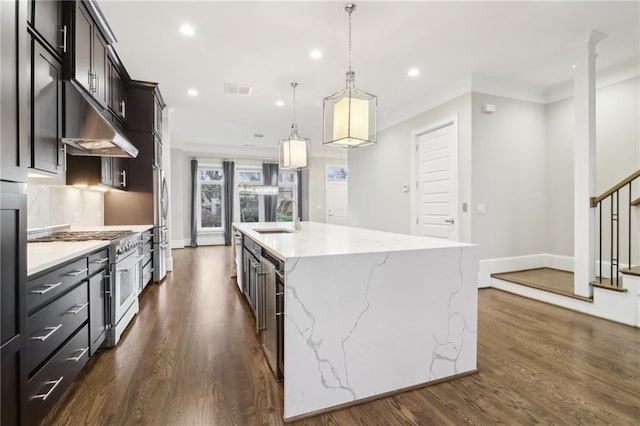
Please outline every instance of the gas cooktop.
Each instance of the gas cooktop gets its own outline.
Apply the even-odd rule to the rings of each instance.
[[[112,231],[66,231],[56,232],[50,235],[41,237],[34,239],[28,241],[30,242],[53,242],[76,241],[103,240],[114,240],[133,233],[132,231],[126,230],[114,230]]]

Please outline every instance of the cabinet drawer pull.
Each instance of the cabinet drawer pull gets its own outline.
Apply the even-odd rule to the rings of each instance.
[[[110,259],[107,257],[104,258],[92,261],[91,263],[100,265],[105,263]]]
[[[121,110],[121,115],[123,118],[126,117],[126,104],[124,100],[121,100],[120,104]]]
[[[77,308],[66,311],[65,313],[76,315],[86,307],[90,304],[88,302],[81,305],[74,305],[78,307]]]
[[[126,171],[124,170],[123,169],[120,173],[122,179],[121,180],[121,185],[122,187],[126,187],[127,186],[126,175]]]
[[[52,381],[46,381],[45,384],[49,385],[53,385],[49,390],[49,391],[43,394],[34,395],[31,399],[37,399],[39,398],[43,400],[43,401],[47,399],[58,385],[62,382],[63,378],[63,376],[61,376],[58,380]]]
[[[276,296],[282,296],[286,293],[282,292],[278,292],[277,291]]]
[[[64,275],[73,277],[78,276],[88,271],[89,270],[85,268],[85,269],[73,271],[66,274]]]
[[[40,295],[45,294],[50,291],[59,286],[62,285],[62,282],[56,282],[58,283],[51,284],[47,284],[43,285],[43,288],[38,289],[29,291],[30,294],[38,294]]]
[[[59,326],[53,327],[45,327],[44,330],[48,330],[50,332],[43,336],[38,336],[32,337],[29,339],[34,340],[44,341],[47,339],[59,329],[62,327],[62,324],[57,325]]]
[[[89,349],[89,347],[85,347],[87,348],[82,348],[75,351],[74,352],[74,353],[80,350],[81,352],[78,356],[74,357],[67,358],[68,361],[71,361],[76,362],[80,360]]]

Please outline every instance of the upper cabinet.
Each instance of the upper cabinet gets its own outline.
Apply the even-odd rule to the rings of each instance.
[[[107,106],[108,83],[109,79],[107,69],[107,53],[108,43],[82,1],[76,1],[75,5],[74,34],[73,65],[71,69],[71,77],[75,80],[91,94],[98,103],[105,107]]]
[[[31,126],[31,167],[38,170],[53,173],[61,173],[64,156],[62,151],[63,100],[62,63],[34,39],[32,45],[32,80],[31,103],[32,107]]]
[[[162,115],[165,105],[157,83],[138,81],[132,81],[129,86],[129,101],[130,105],[128,117],[128,128],[132,130],[153,132],[158,139],[162,139]]]
[[[30,10],[29,19],[32,26],[51,50],[61,56],[67,52],[69,46],[70,30],[69,26],[63,21],[63,10],[61,1],[52,1],[30,0]]]
[[[26,150],[28,138],[28,99],[30,68],[29,46],[26,28],[27,6],[26,1],[0,1],[0,64],[0,97],[2,104],[0,111],[0,180],[16,182],[25,182],[28,163],[28,158]]]
[[[127,116],[127,84],[130,79],[126,71],[122,65],[114,50],[109,48],[107,63],[107,70],[109,78],[109,82],[108,86],[109,92],[107,95],[108,103],[109,108],[114,116],[119,119],[122,123],[126,124]]]

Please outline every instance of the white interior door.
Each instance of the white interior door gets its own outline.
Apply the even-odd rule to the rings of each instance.
[[[454,240],[458,239],[457,208],[457,137],[455,125],[452,123],[445,126],[418,136],[417,140],[418,162],[418,203],[417,222],[419,235]]]
[[[341,225],[347,225],[348,219],[348,186],[347,181],[335,181],[327,180],[326,183],[326,222],[330,224]]]

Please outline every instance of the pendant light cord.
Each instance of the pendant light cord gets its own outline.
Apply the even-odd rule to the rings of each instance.
[[[293,82],[291,83],[293,94],[293,115],[292,130],[295,130],[297,126],[296,123],[296,87],[298,84],[297,82]]]
[[[348,11],[348,34],[349,32],[348,39],[348,70],[350,74],[352,71],[352,13],[353,9],[350,8]]]

